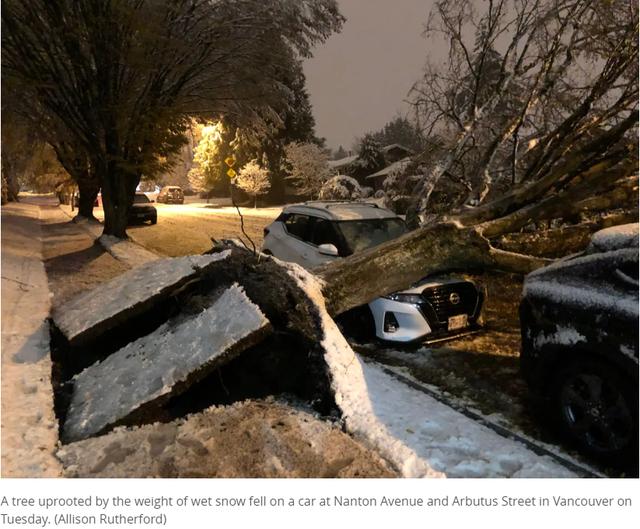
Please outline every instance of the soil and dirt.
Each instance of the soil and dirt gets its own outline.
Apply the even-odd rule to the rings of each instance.
[[[244,477],[248,478],[307,477],[395,477],[395,473],[381,458],[347,436],[331,423],[320,421],[310,412],[269,398],[259,401],[246,401],[223,407],[212,407],[203,412],[166,424],[147,425],[131,430],[118,429],[107,435],[65,446],[58,454],[64,465],[68,477],[129,477],[133,475],[153,477]]]

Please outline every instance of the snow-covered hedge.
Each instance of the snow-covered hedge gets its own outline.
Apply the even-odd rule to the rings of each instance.
[[[321,200],[355,200],[367,197],[366,193],[356,180],[350,176],[342,175],[337,175],[327,180],[323,185],[320,191],[319,198]]]

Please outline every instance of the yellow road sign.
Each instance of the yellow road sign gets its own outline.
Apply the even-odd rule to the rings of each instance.
[[[230,156],[225,159],[226,166],[232,167],[234,166],[236,161],[234,157],[232,156]]]
[[[235,177],[236,176],[236,172],[232,169],[230,168],[227,172],[226,174],[231,178]]]

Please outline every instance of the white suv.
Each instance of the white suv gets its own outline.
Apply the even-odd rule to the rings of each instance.
[[[337,202],[310,202],[285,207],[277,219],[265,229],[262,251],[283,260],[295,262],[306,268],[311,269],[334,259],[347,256],[377,245],[402,235],[408,231],[404,221],[391,211],[366,202]],[[403,342],[446,339],[477,329],[483,298],[482,292],[470,281],[447,278],[427,278],[407,289],[374,300],[368,304],[374,319],[376,337],[385,340]]]

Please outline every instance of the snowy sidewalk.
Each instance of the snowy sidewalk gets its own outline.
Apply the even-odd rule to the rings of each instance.
[[[11,203],[2,207],[2,331],[1,335],[2,353],[1,365],[2,369],[2,420],[2,477],[55,477],[61,475],[61,467],[54,455],[58,441],[57,422],[54,415],[49,348],[48,326],[45,320],[49,316],[50,300],[47,278],[42,260],[42,245],[39,208],[35,198],[19,203]]]
[[[385,373],[378,366],[361,361],[363,371],[374,412],[380,422],[384,424],[391,436],[401,441],[437,471],[443,472],[447,477],[477,478],[482,477],[524,477],[543,478],[558,477],[579,477],[547,456],[539,456],[516,440],[508,439],[429,396],[415,390]]]

